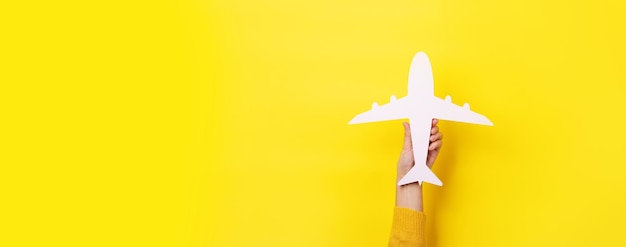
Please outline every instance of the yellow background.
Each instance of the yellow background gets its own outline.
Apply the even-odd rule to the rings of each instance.
[[[445,135],[444,148],[434,170],[443,181],[444,187],[425,186],[429,246],[626,246],[623,235],[626,223],[626,178],[624,96],[626,92],[625,5],[619,1],[456,1],[156,1],[5,1],[0,4],[0,114],[2,118],[0,160],[0,246],[386,246],[394,198],[395,164],[402,140],[401,120],[352,126],[346,124],[356,114],[368,109],[373,101],[385,104],[391,95],[405,96],[409,64],[414,53],[423,50],[432,58],[436,96],[451,95],[454,103],[470,102],[473,109],[491,118],[495,128],[447,122],[440,124]]]

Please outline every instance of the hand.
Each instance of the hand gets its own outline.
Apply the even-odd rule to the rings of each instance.
[[[442,146],[443,133],[439,132],[439,128],[437,125],[438,121],[437,119],[433,119],[432,123],[430,139],[426,163],[429,168],[432,168]]]
[[[423,211],[422,192],[422,186],[418,183],[412,183],[396,187],[396,206],[399,207],[412,209],[421,212]],[[412,146],[410,128],[409,124],[405,122],[403,124],[405,132],[403,148],[398,161],[398,180],[405,176],[408,171],[413,167],[415,163]],[[437,126],[438,120],[434,118],[432,121],[427,158],[426,163],[430,169],[438,155],[442,145],[442,134]]]
[[[402,150],[400,157],[398,161],[398,179],[402,178],[415,164],[412,147],[410,127],[409,123],[403,122],[404,130],[404,142]],[[439,131],[439,127],[437,126],[438,120],[433,118],[431,128],[427,158],[426,163],[429,168],[433,168],[432,167],[441,149],[442,143],[443,134]]]

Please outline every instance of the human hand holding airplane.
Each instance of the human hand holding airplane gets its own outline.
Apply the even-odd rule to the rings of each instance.
[[[402,150],[399,157],[397,170],[398,172],[398,180],[408,173],[408,172],[415,164],[414,160],[411,136],[411,128],[409,122],[403,122],[404,135],[403,140]],[[443,133],[439,131],[438,123],[438,119],[433,119],[431,128],[430,133],[428,150],[427,152],[426,165],[431,169],[437,157],[442,145]]]
[[[442,182],[430,169],[426,163],[432,119],[447,120],[493,126],[493,123],[484,116],[469,109],[469,104],[465,103],[462,107],[452,103],[450,96],[441,99],[434,96],[434,84],[431,65],[429,60],[425,53],[419,51],[413,58],[410,69],[409,76],[408,96],[399,99],[391,95],[390,103],[380,106],[374,101],[371,110],[358,114],[348,124],[355,124],[409,118],[411,125],[411,139],[415,164],[403,178],[397,184],[402,185],[417,182],[421,185],[422,181],[441,186]]]

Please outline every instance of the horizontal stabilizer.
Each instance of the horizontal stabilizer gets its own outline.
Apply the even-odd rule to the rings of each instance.
[[[398,182],[398,185],[403,185],[418,182],[421,186],[422,182],[427,182],[435,185],[442,186],[442,181],[425,165],[416,165]]]

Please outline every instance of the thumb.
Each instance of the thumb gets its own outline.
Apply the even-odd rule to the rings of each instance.
[[[410,127],[409,123],[405,122],[403,122],[404,131],[404,135],[403,150],[410,150],[412,149],[411,134]]]

